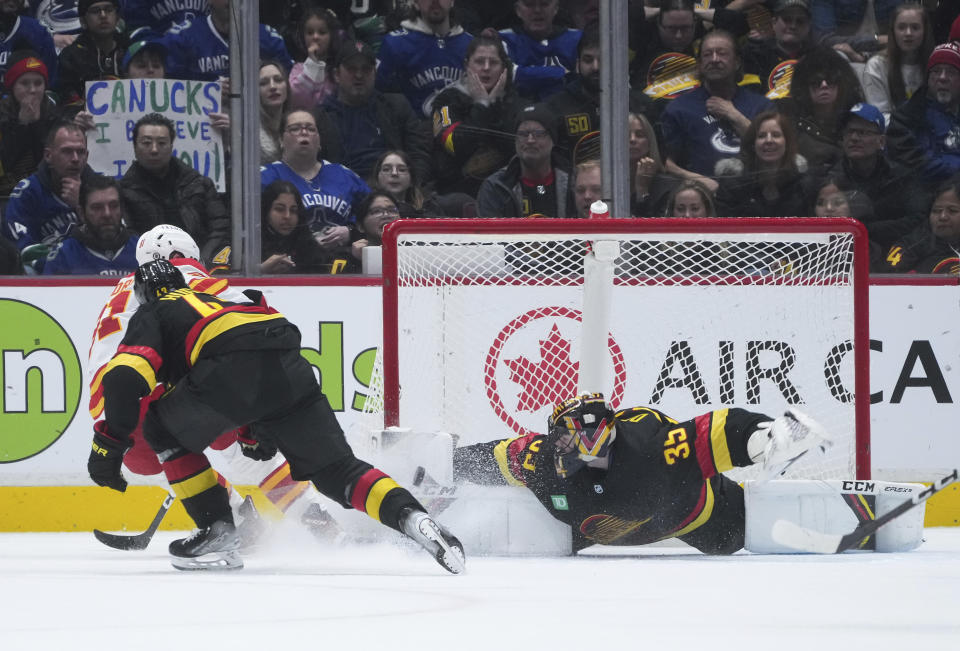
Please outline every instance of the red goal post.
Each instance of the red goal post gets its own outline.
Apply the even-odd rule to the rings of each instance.
[[[383,424],[451,432],[467,443],[545,431],[546,416],[557,401],[583,390],[602,390],[615,409],[648,404],[681,421],[713,409],[737,406],[775,416],[794,403],[822,422],[838,442],[826,457],[795,464],[788,477],[869,478],[868,244],[864,227],[854,219],[741,219],[471,220],[400,220],[387,226],[383,240],[383,344],[366,410],[382,410]]]

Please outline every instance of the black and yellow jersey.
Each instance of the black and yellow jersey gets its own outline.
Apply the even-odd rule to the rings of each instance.
[[[557,477],[554,461],[554,447],[545,435],[530,435],[458,448],[455,452],[454,465],[456,479],[486,484],[509,484],[527,487],[555,518],[570,525],[590,542],[611,545],[639,545],[686,534],[708,522],[713,510],[714,498],[713,477],[736,466],[751,465],[746,446],[747,438],[767,416],[740,409],[721,409],[681,423],[654,409],[638,406],[616,413],[616,438],[612,445],[609,469],[586,467],[565,478]]]
[[[105,389],[112,385],[115,400],[111,401],[107,391],[105,409],[115,435],[122,440],[137,424],[136,398],[148,395],[158,383],[175,384],[202,358],[235,351],[275,349],[299,349],[300,333],[282,314],[264,304],[233,302],[188,288],[173,290],[155,302],[140,306],[131,318],[123,339],[103,373]]]

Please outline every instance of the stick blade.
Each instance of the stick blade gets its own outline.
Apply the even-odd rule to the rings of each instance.
[[[828,534],[808,529],[790,521],[781,519],[775,522],[771,532],[774,540],[780,544],[802,552],[824,554],[833,554],[838,552],[843,536],[838,534]]]
[[[93,534],[100,542],[109,547],[120,550],[128,551],[132,550],[137,551],[146,549],[152,537],[143,536],[142,534],[129,536],[112,534],[94,529]]]

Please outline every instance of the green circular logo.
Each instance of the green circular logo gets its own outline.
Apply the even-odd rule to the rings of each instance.
[[[0,323],[4,323],[0,336],[0,373],[3,381],[0,396],[0,463],[16,462],[38,454],[58,440],[76,415],[82,392],[82,373],[78,354],[67,332],[53,317],[35,306],[16,300],[0,299]]]

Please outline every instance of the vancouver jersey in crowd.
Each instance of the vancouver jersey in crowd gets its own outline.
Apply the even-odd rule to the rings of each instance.
[[[0,32],[0,76],[6,72],[9,58],[14,51],[20,49],[33,49],[48,69],[49,76],[48,88],[54,87],[57,81],[58,57],[51,34],[47,30],[37,19],[19,15],[8,33]]]
[[[164,0],[160,2],[153,0],[123,0],[123,16],[125,25],[128,31],[145,27],[156,33],[163,33],[175,26],[184,26],[191,21],[203,18],[207,13],[207,0]]]
[[[108,364],[113,357],[126,332],[129,321],[140,305],[133,291],[135,278],[132,273],[119,280],[99,314],[88,355],[87,376],[90,397],[89,412],[94,421],[101,418],[103,413],[103,395],[102,378]],[[241,291],[229,286],[226,279],[212,277],[198,261],[187,258],[179,258],[170,261],[182,274],[188,285],[196,291],[216,295],[233,302],[243,302],[248,300]]]
[[[563,88],[565,74],[576,69],[577,57],[577,48],[582,34],[581,30],[566,28],[557,28],[546,38],[540,41],[510,29],[506,29],[499,32],[510,58],[517,66],[515,72],[515,83],[519,94],[542,100]]]
[[[359,176],[349,169],[341,165],[323,161],[319,173],[308,181],[295,172],[284,161],[277,161],[261,168],[261,186],[265,187],[276,180],[291,182],[300,192],[308,217],[303,221],[315,232],[328,225],[348,225],[356,221],[352,206],[372,190]]]
[[[736,466],[751,465],[745,442],[763,416],[740,409],[722,409],[679,423],[655,409],[636,407],[616,413],[616,437],[612,445],[609,469],[585,467],[562,479],[555,470],[553,443],[544,435],[532,435],[456,448],[454,466],[456,478],[482,484],[508,484],[528,487],[554,518],[571,525],[575,533],[575,548],[596,543],[610,545],[639,545],[692,533],[715,517],[719,520],[730,517],[727,509],[740,509],[740,522],[731,517],[731,525],[742,527],[742,497],[721,495],[739,486],[719,474]]]
[[[17,200],[8,202],[3,216],[11,238],[21,251],[28,245],[42,243],[52,245],[57,243],[67,235],[71,227],[80,223],[76,210],[43,185],[41,177],[42,170],[19,182],[12,190],[10,198]]]
[[[79,33],[81,29],[77,11],[77,0],[29,0],[27,4],[28,12],[52,33]],[[131,4],[132,0],[125,0],[125,5]],[[192,0],[196,2],[206,0]]]
[[[466,50],[473,37],[456,25],[446,37],[438,37],[431,33],[425,33],[417,22],[404,21],[402,29],[394,31],[384,37],[378,55],[376,88],[384,92],[398,92],[406,97],[415,112],[426,118],[431,118],[433,101],[436,95],[448,85],[461,79]]]
[[[139,236],[133,233],[121,249],[110,252],[95,251],[85,246],[79,238],[67,237],[57,249],[52,250],[43,267],[43,275],[71,274],[78,275],[93,275],[119,277],[130,274],[138,268],[135,252]]]
[[[215,28],[211,17],[206,16],[184,25],[175,25],[159,40],[167,49],[168,54],[166,64],[167,78],[209,81],[214,81],[230,74],[229,43]],[[293,62],[280,35],[273,28],[260,24],[259,29],[260,59],[274,59],[285,66],[288,72],[292,67]]]

